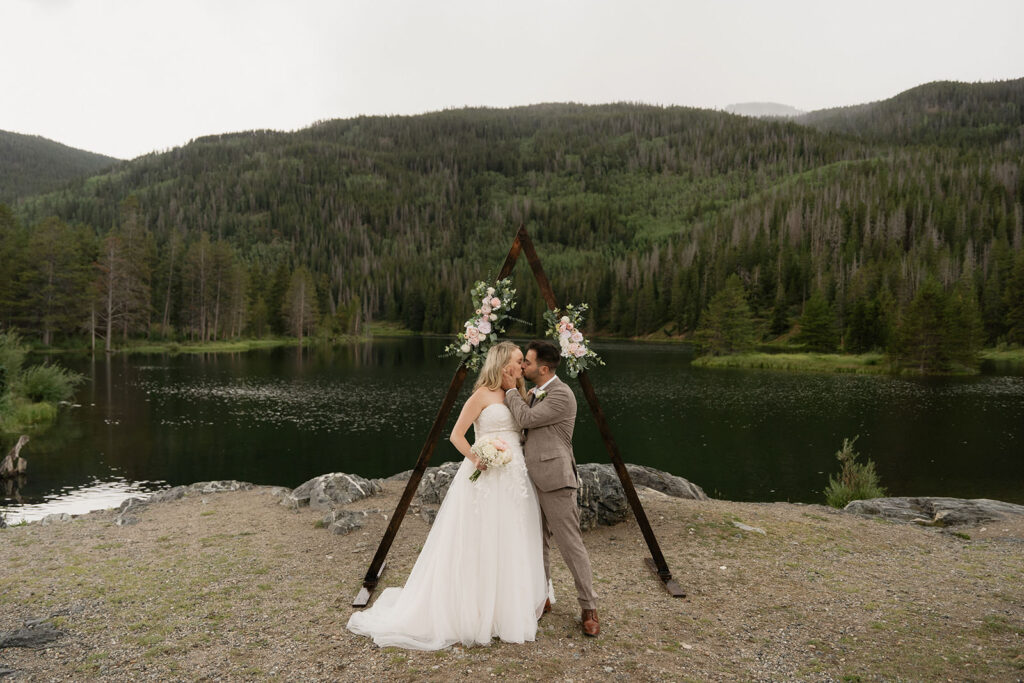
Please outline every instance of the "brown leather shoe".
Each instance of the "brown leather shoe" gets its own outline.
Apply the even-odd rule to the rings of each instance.
[[[584,635],[592,637],[599,635],[600,629],[597,612],[597,609],[583,609],[581,617],[582,624],[582,628]]]
[[[543,614],[551,613],[552,609],[550,599],[546,599],[543,609]]]

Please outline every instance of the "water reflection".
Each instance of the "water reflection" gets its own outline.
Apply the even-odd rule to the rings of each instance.
[[[131,482],[118,478],[105,481],[95,480],[85,485],[64,487],[58,492],[45,496],[41,502],[1,507],[0,511],[9,525],[39,520],[51,514],[65,513],[71,515],[79,515],[90,511],[117,507],[126,499],[132,497],[145,498],[152,494],[153,488],[163,488],[163,482]]]

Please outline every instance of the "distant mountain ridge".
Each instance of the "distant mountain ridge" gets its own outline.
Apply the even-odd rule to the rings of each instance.
[[[784,118],[800,116],[808,113],[789,105],[770,102],[749,102],[747,103],[739,103],[727,105],[723,110],[727,112],[739,115],[755,117],[780,117]]]
[[[57,189],[74,179],[92,176],[118,163],[118,159],[74,148],[40,136],[28,135],[0,130],[0,203],[9,203],[21,197],[44,193]]]
[[[814,111],[795,118],[796,122],[822,130],[858,136],[869,141],[902,144],[932,143],[947,144],[993,144],[1012,137],[1019,138],[1024,132],[1024,78],[1011,80],[981,83],[942,81],[920,85],[883,101]]]

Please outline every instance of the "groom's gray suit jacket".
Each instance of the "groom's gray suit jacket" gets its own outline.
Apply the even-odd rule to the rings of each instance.
[[[577,411],[576,399],[571,389],[556,376],[548,385],[542,398],[534,400],[531,407],[515,389],[506,392],[505,403],[520,426],[528,430],[524,448],[524,456],[530,478],[539,491],[545,492],[568,487],[577,489],[577,474],[572,445],[572,439]]]

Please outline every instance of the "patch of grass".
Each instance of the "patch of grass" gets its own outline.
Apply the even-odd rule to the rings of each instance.
[[[1005,616],[996,614],[988,614],[983,619],[982,630],[991,633],[1001,633],[1024,632],[1024,627],[1020,624],[1013,624]]]
[[[962,532],[952,532],[951,536],[952,535],[956,537],[960,538],[964,540],[970,540],[971,538],[969,534]]]
[[[852,374],[889,374],[891,370],[883,354],[877,353],[859,354],[785,353],[773,354],[756,352],[719,356],[703,356],[693,360],[691,365],[704,368],[725,368],[758,369],[782,371]]]

